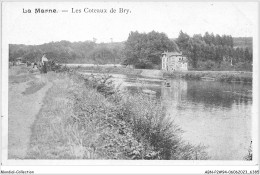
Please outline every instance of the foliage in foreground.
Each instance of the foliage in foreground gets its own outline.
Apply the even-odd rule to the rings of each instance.
[[[72,72],[69,72],[52,75],[57,77],[50,77],[54,84],[48,93],[45,101],[45,105],[41,111],[33,128],[34,132],[31,141],[31,148],[28,154],[28,158],[47,159],[71,159],[75,158],[82,159],[179,159],[184,160],[193,159],[207,159],[208,157],[203,146],[196,146],[185,143],[181,137],[182,130],[165,116],[163,107],[160,102],[152,98],[141,93],[131,95],[126,92],[116,90],[111,83],[108,83],[109,77],[86,77],[80,76]]]
[[[78,124],[82,126],[82,123],[88,124],[91,122],[95,121],[95,126],[102,126],[98,133],[102,133],[100,136],[105,140],[100,146],[94,146],[99,155],[104,155],[105,152],[113,148],[109,155],[107,158],[112,158],[117,157],[114,153],[119,154],[121,158],[132,159],[205,159],[208,157],[201,146],[196,147],[184,143],[181,138],[182,130],[165,116],[163,107],[160,102],[152,98],[141,93],[131,95],[126,92],[118,92],[113,86],[109,80],[109,77],[92,77],[84,78],[86,87],[86,89],[93,88],[98,92],[104,95],[107,98],[100,101],[98,95],[94,98],[91,96],[94,95],[84,91],[79,94],[75,94],[77,101],[74,110],[79,118],[77,125]],[[108,136],[102,137],[103,133],[103,129],[107,132],[112,130],[113,139],[112,140],[112,144],[110,139],[106,140]],[[99,105],[93,107],[93,103]],[[87,129],[83,124],[83,130]],[[98,144],[91,144],[94,145],[100,145]]]
[[[244,157],[244,159],[249,161],[252,160],[253,156],[252,147],[252,140],[251,142],[248,150],[248,154]]]

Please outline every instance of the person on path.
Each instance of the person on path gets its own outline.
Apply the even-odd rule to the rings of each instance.
[[[42,58],[42,62],[41,60],[43,66],[42,69],[43,69],[43,73],[47,73],[47,66],[48,58],[47,60],[45,53]]]

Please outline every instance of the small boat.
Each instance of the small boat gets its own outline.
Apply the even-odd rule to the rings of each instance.
[[[215,81],[217,79],[210,77],[201,77],[201,80],[204,81]]]
[[[166,82],[164,83],[166,87],[170,87],[170,82]]]

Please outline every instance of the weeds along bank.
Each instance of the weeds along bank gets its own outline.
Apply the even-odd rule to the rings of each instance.
[[[142,72],[142,70],[140,69],[136,69],[124,67],[105,67],[99,66],[83,67],[80,66],[73,68],[76,69],[79,71],[83,72],[86,71],[84,72],[101,73],[109,73],[118,74],[131,75],[135,75],[137,76],[141,74]]]
[[[163,77],[170,78],[181,78],[189,80],[203,80],[203,79],[207,80],[211,80],[223,82],[235,82],[248,83],[252,83],[253,79],[252,74],[251,72],[235,72],[219,71],[213,72],[215,71],[188,71],[186,72],[163,72]]]
[[[166,78],[180,78],[190,80],[204,80],[202,79],[224,82],[231,82],[252,83],[253,79],[252,72],[241,72],[237,71],[237,72],[233,71],[227,72],[229,71],[189,71],[185,72],[181,71],[169,72],[162,71],[162,76]],[[95,66],[91,67],[79,67],[81,66],[74,68],[75,69],[82,72],[103,73],[108,73],[121,74],[126,75],[141,76],[141,75],[143,71],[142,69],[138,69],[119,67],[99,67]]]
[[[182,140],[181,136],[182,130],[166,117],[164,113],[163,107],[159,101],[139,93],[133,95],[117,90],[109,80],[109,76],[91,77],[84,77],[69,69],[61,73],[47,73],[48,80],[53,82],[53,87],[48,91],[44,100],[44,104],[33,126],[30,147],[26,158],[35,159],[175,159],[179,160],[196,159],[208,159],[205,147],[191,145]]]

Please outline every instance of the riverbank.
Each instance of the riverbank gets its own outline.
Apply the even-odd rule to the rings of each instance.
[[[248,83],[252,83],[252,72],[247,72],[221,71],[193,71],[179,72],[175,71],[177,72],[163,72],[163,77],[168,78],[182,78],[188,80],[200,80],[211,81],[230,82],[237,82]]]
[[[121,92],[115,89],[106,76],[98,78],[93,76],[82,76],[70,70],[62,73],[55,73],[51,72],[47,74],[47,79],[53,83],[53,85],[46,95],[44,100],[44,104],[37,116],[32,129],[31,145],[27,155],[28,159],[165,159],[184,160],[207,159],[208,157],[204,147],[197,145],[192,145],[182,140],[181,136],[182,130],[166,117],[161,102],[142,93],[130,94],[127,92]]]
[[[137,69],[122,67],[107,67],[97,66],[83,67],[80,66],[76,67],[69,67],[76,70],[80,72],[87,72],[94,73],[115,74],[120,74],[132,76],[140,76],[142,74],[143,70],[141,69]]]
[[[122,75],[135,76],[145,77],[156,78],[180,78],[188,80],[200,80],[211,81],[230,82],[251,83],[253,78],[252,72],[227,71],[182,71],[168,72],[157,70],[142,69],[138,69],[119,67],[104,67],[98,66],[84,67],[79,66],[77,67],[72,67],[73,69],[77,69],[77,71],[84,72],[99,73],[124,74]]]
[[[15,116],[19,119],[11,120],[20,122],[18,129],[12,129],[9,131],[15,131],[18,140],[21,131],[26,132],[22,127],[31,125],[26,127],[30,134],[23,134],[23,140],[27,139],[29,147],[25,149],[25,154],[15,158],[30,159],[132,159],[159,159],[188,160],[216,158],[215,154],[221,145],[209,144],[215,141],[204,142],[205,138],[203,134],[197,134],[195,142],[190,142],[194,136],[194,131],[198,132],[200,127],[202,132],[213,130],[200,125],[206,122],[204,116],[204,107],[202,113],[193,110],[189,112],[193,105],[187,108],[187,104],[193,104],[196,99],[196,109],[199,109],[200,104],[204,103],[214,108],[214,105],[221,106],[220,114],[215,111],[217,119],[223,112],[222,106],[229,106],[236,100],[230,91],[237,91],[235,87],[230,87],[231,84],[225,83],[227,87],[220,92],[218,88],[214,89],[215,85],[211,82],[199,81],[191,81],[188,86],[183,83],[176,83],[181,86],[175,87],[174,92],[183,93],[187,95],[191,93],[189,97],[192,103],[185,103],[185,113],[183,110],[170,107],[171,112],[164,107],[159,99],[143,93],[141,89],[131,93],[122,89],[115,89],[108,74],[79,74],[78,70],[66,68],[59,70],[60,73],[50,72],[43,74],[45,81],[40,83],[37,79],[42,75],[38,73],[29,73],[25,66],[21,69],[17,69],[15,76],[11,74],[9,78],[11,85],[8,87],[14,89],[22,84],[27,85],[21,91],[17,91],[13,96],[9,98],[10,107],[21,106],[20,111],[30,111],[30,106],[34,106],[39,104],[32,104],[35,100],[32,99],[28,102],[23,98],[34,97],[51,82],[52,86],[48,90],[42,101],[38,113],[31,117],[21,114]],[[173,98],[171,88],[164,88],[164,98]],[[210,91],[211,98],[216,99],[216,103],[209,103],[207,95]],[[195,115],[196,120],[192,122],[191,118],[186,118],[186,113],[191,116]],[[221,104],[221,98],[225,96],[230,96],[225,100],[222,101],[226,104]],[[232,158],[227,152],[225,159]],[[242,100],[238,98],[239,103],[247,99],[243,97]],[[207,145],[207,147],[196,145],[201,143]],[[29,122],[23,118],[34,119]],[[217,138],[219,133],[215,131],[218,127],[212,132],[217,134]],[[13,105],[16,100],[20,104]],[[13,122],[11,124],[10,128],[14,128]],[[213,85],[207,88],[207,84]],[[169,81],[180,81],[173,79]],[[203,87],[201,89],[197,83]],[[172,115],[168,115],[167,110]],[[220,121],[219,125],[224,125]],[[209,138],[213,138],[211,133]],[[198,135],[203,137],[198,139]],[[26,121],[26,125],[22,123]],[[199,118],[204,120],[199,121]]]

